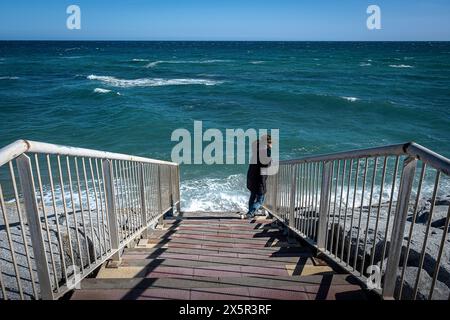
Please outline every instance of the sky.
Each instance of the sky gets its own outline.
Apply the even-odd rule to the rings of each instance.
[[[0,40],[255,40],[270,41],[274,40],[289,41],[431,41],[437,40],[450,41],[450,0],[261,0],[124,0],[120,1],[106,0],[2,0],[0,4]],[[66,26],[66,21],[69,16],[66,12],[68,5],[78,5],[81,10],[81,30],[69,30]],[[366,11],[368,6],[374,4],[381,8],[381,30],[371,30],[367,28],[366,21],[369,15]]]

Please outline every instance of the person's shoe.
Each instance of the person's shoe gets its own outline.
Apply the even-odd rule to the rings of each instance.
[[[246,218],[249,219],[251,219],[255,217],[255,213],[251,213],[251,215],[249,212],[247,215],[246,213]]]

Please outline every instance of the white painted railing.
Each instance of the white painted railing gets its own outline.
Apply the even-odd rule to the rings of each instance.
[[[162,216],[175,208],[179,210],[180,199],[179,186],[179,166],[174,163],[134,156],[23,140],[20,140],[0,149],[0,299],[57,299],[76,286],[85,277],[109,259],[115,260],[120,259],[121,250],[132,241],[144,236],[148,228],[156,223]]]
[[[280,169],[277,175],[268,178],[268,193],[265,207],[271,213],[333,261],[341,266],[386,298],[405,299],[449,299],[450,285],[450,244],[448,238],[450,214],[450,160],[414,143],[396,145],[318,156],[280,162]]]

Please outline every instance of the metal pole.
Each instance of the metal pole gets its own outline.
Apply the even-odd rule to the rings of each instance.
[[[176,206],[177,214],[179,215],[181,211],[181,207],[180,190],[180,167],[178,164],[176,167],[176,181],[177,191],[176,189],[177,195],[177,201],[178,201]]]
[[[289,222],[289,227],[292,229],[296,228],[295,227],[295,200],[296,192],[297,172],[297,165],[292,165],[291,170],[291,184],[290,201]]]
[[[322,181],[319,215],[318,227],[317,236],[317,245],[319,250],[325,250],[327,227],[327,219],[329,208],[329,202],[330,192],[332,173],[332,162],[327,161],[323,163]]]
[[[49,267],[47,261],[46,250],[41,228],[40,216],[35,193],[35,188],[30,159],[27,155],[23,154],[16,159],[19,174],[19,178],[24,198],[24,205],[29,227],[30,235],[39,282],[41,298],[44,300],[53,300],[54,298]]]
[[[162,202],[161,191],[162,193],[161,186],[161,169],[159,165],[157,165],[157,200],[158,210],[158,214],[162,214]],[[163,215],[161,215],[158,221],[158,225],[162,226],[160,227],[163,228],[164,226],[164,219]]]
[[[110,259],[115,262],[120,262],[120,258],[119,247],[120,243],[118,229],[117,217],[117,213],[115,209],[115,192],[113,176],[113,169],[110,160],[103,160],[103,169],[104,181],[106,197],[106,213],[108,218],[109,224],[109,228],[111,243],[111,250],[117,252]]]
[[[404,160],[403,166],[403,170],[400,183],[400,188],[397,201],[396,212],[394,218],[393,226],[386,269],[384,280],[383,297],[386,299],[393,299],[396,285],[397,271],[399,266],[402,244],[408,211],[408,206],[416,168],[417,160],[416,158],[410,156]]]
[[[140,172],[139,177],[141,197],[141,205],[142,223],[145,228],[143,232],[142,231],[142,236],[144,239],[148,239],[148,235],[147,220],[148,222],[147,215],[146,198],[144,172],[144,164],[141,163],[139,167],[140,167]]]

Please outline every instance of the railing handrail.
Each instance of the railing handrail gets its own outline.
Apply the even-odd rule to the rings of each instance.
[[[279,161],[280,165],[289,164],[295,164],[311,162],[324,161],[342,160],[354,158],[360,158],[380,156],[403,155],[410,155],[428,164],[432,165],[435,169],[439,170],[445,174],[450,175],[450,159],[449,159],[414,142],[410,142],[406,143],[370,148],[325,154],[313,156],[309,156],[293,159]]]
[[[69,156],[84,157],[88,157],[104,159],[119,160],[139,162],[157,164],[161,164],[177,166],[177,163],[136,156],[97,150],[59,145],[21,139],[23,140],[18,140],[0,149],[0,166],[5,164],[26,152],[38,153],[55,154]]]

